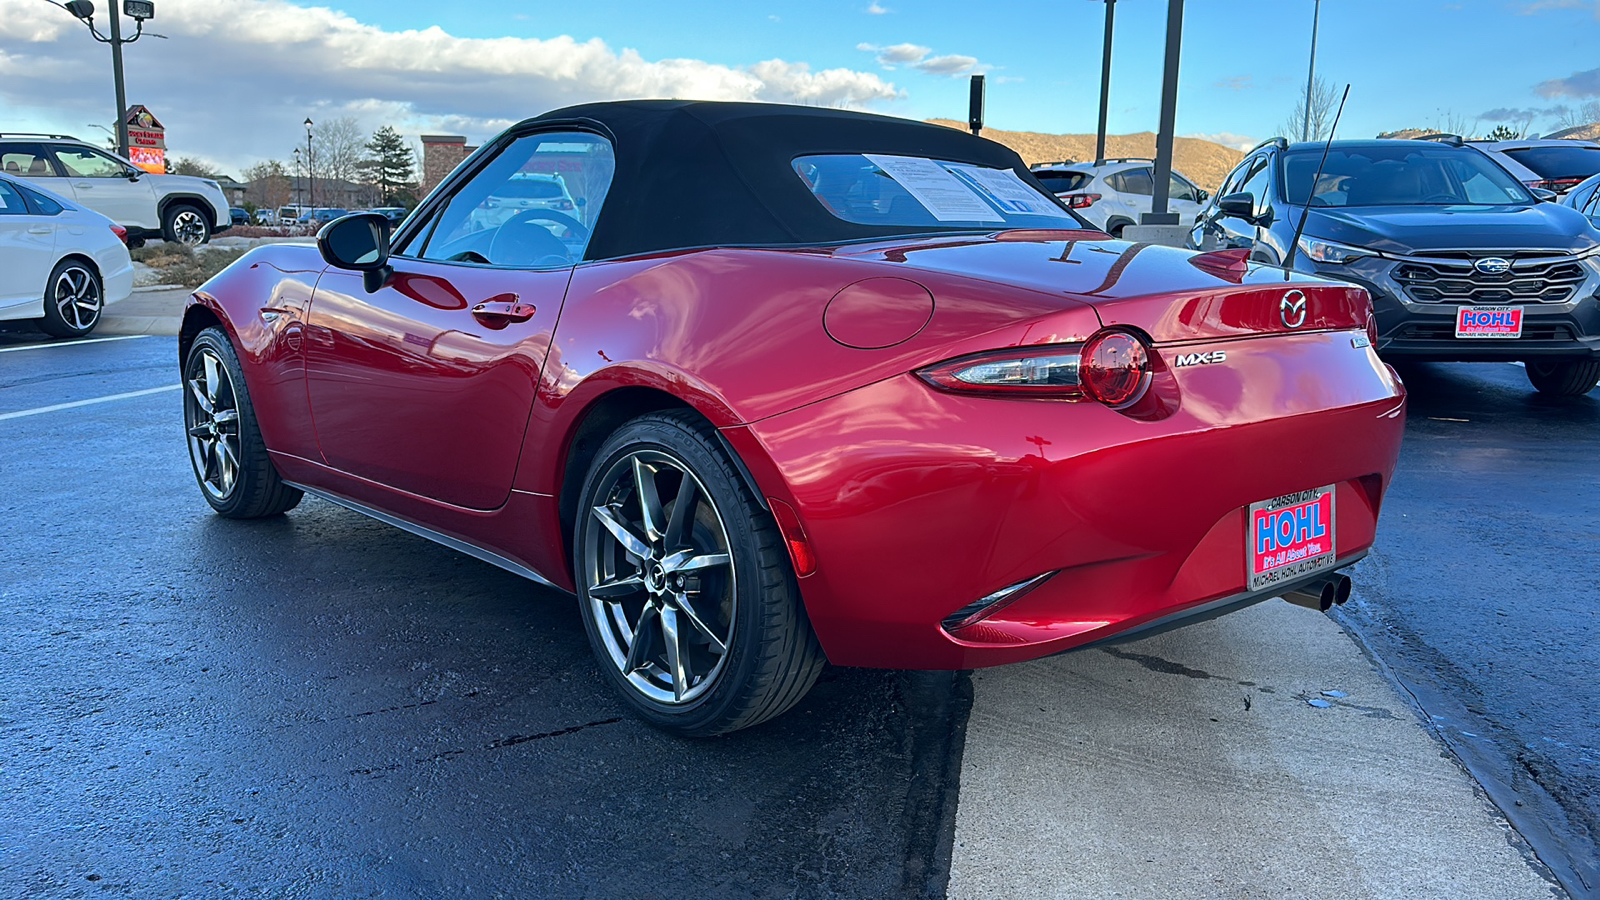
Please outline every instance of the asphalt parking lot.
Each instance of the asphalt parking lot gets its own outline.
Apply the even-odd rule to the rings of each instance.
[[[668,739],[627,718],[599,680],[571,602],[481,563],[315,499],[280,519],[240,524],[213,517],[197,493],[180,438],[173,341],[150,336],[44,348],[26,334],[0,334],[0,505],[6,524],[0,648],[0,896],[940,897],[1555,897],[1593,855],[1595,719],[1584,692],[1595,665],[1595,457],[1600,396],[1551,404],[1532,397],[1514,366],[1430,366],[1407,374],[1414,396],[1408,442],[1375,556],[1357,570],[1357,598],[1338,621],[1275,601],[1220,621],[1125,645],[966,676],[834,669],[798,709],[771,724],[711,742]],[[1496,785],[1495,765],[1523,774]]]

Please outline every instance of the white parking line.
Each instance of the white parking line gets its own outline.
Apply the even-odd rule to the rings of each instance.
[[[46,349],[104,342],[137,339],[149,337],[151,335],[125,335],[70,341],[64,341],[46,342],[0,348],[0,353],[38,349]]]
[[[0,414],[0,421],[37,415],[46,413],[143,396],[180,389],[181,385],[175,384],[160,387],[111,395],[83,400]]]

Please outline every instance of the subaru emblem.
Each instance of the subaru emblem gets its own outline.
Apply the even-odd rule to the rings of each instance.
[[[1492,275],[1504,274],[1511,268],[1511,264],[1507,259],[1496,257],[1489,257],[1476,260],[1474,266],[1480,273]]]
[[[1280,302],[1280,318],[1284,326],[1291,329],[1298,328],[1305,322],[1307,315],[1307,297],[1301,290],[1291,290],[1284,295]]]

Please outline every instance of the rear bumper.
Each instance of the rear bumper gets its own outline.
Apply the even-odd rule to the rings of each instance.
[[[1336,485],[1336,555],[1341,565],[1360,557],[1373,542],[1382,494],[1392,474],[1404,425],[1403,391],[1370,352],[1351,350],[1350,334],[1301,335],[1292,341],[1229,341],[1229,365],[1185,369],[1178,411],[1162,421],[1137,421],[1092,403],[975,399],[936,392],[911,375],[894,378],[806,408],[724,431],[767,494],[795,508],[818,568],[799,582],[808,612],[830,661],[845,665],[919,669],[974,668],[1038,658],[1145,628],[1230,609],[1283,593],[1283,585],[1251,595],[1246,589],[1246,513],[1250,503],[1321,485]],[[947,616],[987,595],[1044,573],[1055,573],[1002,610],[954,636],[940,624]],[[1272,343],[1291,352],[1253,354],[1242,345]],[[1309,389],[1300,365],[1322,373],[1318,386]],[[1340,353],[1352,363],[1342,369],[1328,362]]]

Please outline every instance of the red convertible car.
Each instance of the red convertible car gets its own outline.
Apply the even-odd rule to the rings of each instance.
[[[224,517],[280,515],[310,492],[575,595],[599,664],[632,710],[654,725],[686,736],[723,733],[774,717],[803,697],[824,665],[961,669],[1013,662],[1181,624],[1279,595],[1322,608],[1348,595],[1350,579],[1335,572],[1368,552],[1403,430],[1404,387],[1372,351],[1370,302],[1362,289],[1208,255],[1112,240],[1065,210],[1008,148],[944,127],[858,113],[760,104],[639,101],[574,106],[522,122],[477,150],[392,236],[382,215],[352,215],[323,227],[316,246],[258,247],[193,294],[179,338],[189,450],[203,496]],[[572,200],[558,208],[521,202],[527,182],[559,180]]]

